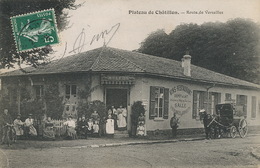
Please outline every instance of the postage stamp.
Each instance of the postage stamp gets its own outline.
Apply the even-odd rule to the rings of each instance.
[[[50,10],[45,10],[37,12],[11,17],[12,29],[13,29],[14,39],[16,44],[17,52],[22,52],[39,48],[49,45],[57,44],[59,43],[58,32],[55,17],[55,13],[53,9],[48,9]]]

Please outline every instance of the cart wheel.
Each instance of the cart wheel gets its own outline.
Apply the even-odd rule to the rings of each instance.
[[[246,136],[248,132],[248,128],[247,121],[245,119],[241,119],[238,126],[238,129],[240,137],[242,138],[246,137]]]
[[[235,126],[231,126],[230,131],[230,136],[233,138],[235,138],[237,133],[237,130]]]

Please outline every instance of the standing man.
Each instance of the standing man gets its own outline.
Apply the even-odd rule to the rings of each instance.
[[[13,121],[11,117],[8,112],[8,109],[4,109],[4,115],[3,113],[2,123],[0,127],[2,131],[0,132],[2,132],[1,136],[2,134],[1,141],[2,139],[2,143],[4,143],[4,137],[5,139],[4,135],[6,134],[7,128],[6,126],[8,125],[12,125],[13,123]]]
[[[172,129],[172,137],[175,138],[177,137],[177,130],[179,122],[179,119],[177,118],[175,113],[173,113],[173,116],[170,121],[170,125]]]
[[[206,113],[208,112],[205,111],[205,109],[201,109],[199,112],[201,120],[203,120],[204,130],[205,128],[206,139],[210,139],[211,137],[211,133],[210,129],[212,129],[207,125],[210,123],[211,119],[210,120],[210,115]]]

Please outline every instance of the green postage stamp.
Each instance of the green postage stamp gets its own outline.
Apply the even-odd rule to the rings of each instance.
[[[56,26],[55,14],[53,9],[48,9],[50,10],[45,10],[37,12],[11,17],[11,21],[13,30],[14,37],[17,49],[18,52],[22,52],[39,48],[49,45],[51,45],[59,43],[57,27]]]

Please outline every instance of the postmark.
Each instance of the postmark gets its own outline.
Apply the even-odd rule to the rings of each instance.
[[[14,38],[16,44],[17,52],[23,52],[33,50],[33,49],[45,47],[45,46],[50,45],[58,44],[59,40],[54,9],[48,9],[50,10],[45,10],[27,14],[11,17],[11,20]]]

